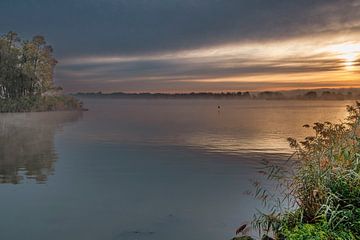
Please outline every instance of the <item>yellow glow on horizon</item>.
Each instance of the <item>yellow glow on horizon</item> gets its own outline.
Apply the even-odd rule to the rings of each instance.
[[[338,55],[339,58],[344,61],[344,65],[346,70],[354,70],[355,67],[354,66],[356,60],[358,59],[360,51],[360,44],[358,43],[342,43],[344,44],[339,44],[331,46],[331,48],[330,48],[334,53]]]
[[[358,64],[360,59],[360,34],[323,35],[275,41],[261,42],[238,42],[170,52],[161,52],[152,54],[126,55],[102,55],[86,56],[64,59],[60,62],[63,67],[82,66],[81,68],[70,68],[66,70],[68,78],[79,78],[84,84],[95,80],[89,78],[94,75],[99,77],[93,79],[115,85],[118,81],[120,85],[125,81],[139,84],[148,81],[150,86],[152,81],[164,85],[157,91],[180,91],[184,89],[191,89],[188,91],[197,91],[197,88],[202,89],[208,84],[210,90],[215,89],[221,91],[228,88],[233,90],[239,82],[239,88],[246,90],[285,90],[303,88],[319,88],[360,87],[360,68]],[[99,73],[103,72],[106,77],[108,69],[116,69],[124,63],[135,63],[139,61],[143,62],[147,61],[161,64],[164,62],[174,64],[151,71],[146,71],[142,74],[135,74],[131,72],[130,76],[121,77],[122,72],[119,71],[120,78],[116,75],[103,79]]]

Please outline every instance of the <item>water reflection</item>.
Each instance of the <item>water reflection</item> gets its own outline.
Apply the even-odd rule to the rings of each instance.
[[[0,183],[8,183],[17,184],[26,180],[33,180],[39,183],[45,182],[49,176],[54,172],[54,164],[57,159],[57,154],[54,145],[54,136],[57,131],[61,130],[64,124],[76,121],[82,116],[82,112],[55,112],[51,113],[27,113],[5,114],[0,114]]]
[[[128,100],[108,99],[98,100],[86,99],[86,104],[93,110],[87,113],[86,123],[81,130],[81,141],[89,140],[104,143],[158,146],[168,146],[187,147],[213,153],[219,153],[227,155],[262,153],[285,153],[289,154],[293,151],[288,146],[287,138],[292,137],[300,139],[312,134],[312,130],[303,128],[303,124],[312,124],[318,121],[328,121],[337,122],[346,116],[345,106],[353,102],[336,101],[243,101],[221,100],[156,100],[152,101],[144,100]],[[221,105],[221,113],[218,112],[218,105]]]
[[[262,210],[262,205],[243,192],[253,189],[250,180],[259,179],[258,171],[263,159],[279,164],[288,158],[286,138],[290,136],[300,138],[305,134],[303,124],[318,121],[337,121],[344,117],[347,102],[267,101],[169,100],[115,100],[89,99],[83,102],[90,111],[85,112],[81,122],[63,125],[67,122],[75,121],[77,117],[57,113],[50,115],[32,114],[0,115],[0,174],[3,182],[30,182],[31,184],[0,185],[1,204],[0,239],[22,240],[43,239],[61,240],[84,239],[90,240],[105,239],[129,240],[134,239],[178,240],[189,239],[231,239],[234,230],[244,221],[251,220],[257,209]],[[57,173],[49,178],[55,167]],[[46,185],[32,184],[46,181]],[[220,115],[217,108],[221,104]]]

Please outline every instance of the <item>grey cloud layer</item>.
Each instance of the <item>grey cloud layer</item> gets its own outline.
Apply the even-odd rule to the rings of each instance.
[[[273,61],[258,60],[256,63],[250,63],[245,59],[238,58],[222,59],[215,61],[211,61],[207,60],[203,62],[197,58],[197,62],[160,60],[123,62],[107,64],[80,64],[61,67],[58,74],[60,79],[69,79],[69,81],[64,80],[63,83],[70,88],[74,88],[73,79],[74,79],[93,90],[95,85],[100,85],[109,90],[110,86],[116,90],[116,86],[125,91],[136,91],[135,87],[144,90],[160,90],[162,86],[169,89],[183,87],[187,85],[191,86],[195,89],[199,88],[204,90],[205,85],[221,87],[221,83],[213,84],[209,84],[208,80],[219,78],[255,76],[262,75],[275,74],[312,73],[336,71],[342,68],[342,61],[318,59],[315,55],[314,59],[285,59]],[[251,84],[251,88],[255,85],[261,86],[262,82]],[[268,83],[267,86],[275,86],[275,83]],[[235,86],[236,84],[223,83],[230,86]],[[237,83],[238,87],[245,86],[244,84]],[[190,79],[198,81],[189,83]],[[224,84],[221,88],[227,88]],[[250,85],[247,82],[246,87]]]
[[[148,52],[171,51],[182,49],[191,49],[204,46],[224,43],[244,41],[260,41],[291,37],[322,32],[329,32],[356,28],[360,26],[360,7],[359,0],[216,0],[54,0],[1,0],[0,5],[0,31],[14,30],[23,33],[28,36],[38,33],[48,36],[60,56],[107,54],[136,54]]]
[[[60,62],[56,77],[59,83],[63,84],[68,91],[75,91],[83,89],[128,89],[133,90],[140,89],[192,88],[203,88],[205,83],[188,83],[183,80],[222,78],[236,76],[248,76],[254,74],[295,73],[304,72],[335,71],[340,67],[340,63],[334,60],[288,59],[270,62],[260,60],[251,64],[244,59],[235,59],[229,58],[213,61],[205,61],[191,62],[174,60],[141,60],[130,62],[84,65],[79,64],[69,65],[61,65],[61,59],[83,56],[112,55],[134,56],[201,48],[229,43],[270,42],[293,38],[340,32],[345,33],[360,32],[360,0],[354,0],[148,0],[0,0],[0,31],[5,32],[11,30],[19,32],[22,36],[28,38],[35,34],[44,34],[54,47]],[[207,83],[209,88],[219,87],[221,83]],[[250,86],[263,84],[259,83],[246,83]],[[227,83],[230,88],[236,83]],[[275,85],[279,83],[266,83]]]

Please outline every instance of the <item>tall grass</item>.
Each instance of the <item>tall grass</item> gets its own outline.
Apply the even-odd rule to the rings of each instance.
[[[313,127],[313,135],[306,138],[300,142],[292,138],[288,139],[290,145],[294,150],[294,154],[288,162],[288,166],[276,166],[266,163],[263,172],[269,181],[276,181],[278,192],[274,194],[258,183],[254,183],[256,188],[254,195],[263,201],[268,210],[266,213],[260,212],[255,215],[253,225],[261,235],[270,235],[277,239],[297,240],[302,239],[322,239],[326,240],[355,239],[360,239],[360,103],[358,102],[353,106],[347,106],[348,116],[342,123],[316,123],[312,126],[304,125],[305,128]]]

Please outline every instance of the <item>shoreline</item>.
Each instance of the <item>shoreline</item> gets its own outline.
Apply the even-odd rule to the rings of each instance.
[[[0,113],[13,113],[34,112],[45,112],[68,111],[86,111],[89,109],[83,108],[83,103],[78,99],[72,96],[64,95],[58,96],[37,96],[25,97],[14,99],[4,99],[0,100]]]

